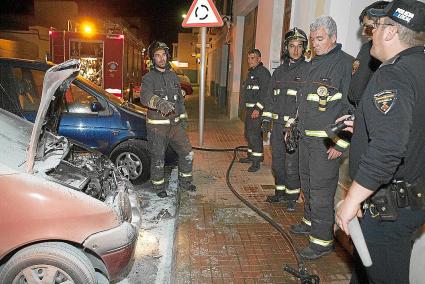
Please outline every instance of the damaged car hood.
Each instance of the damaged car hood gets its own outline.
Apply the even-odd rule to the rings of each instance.
[[[39,146],[41,138],[45,133],[43,128],[48,122],[46,118],[47,113],[51,104],[55,99],[59,100],[61,98],[55,98],[55,93],[60,87],[65,91],[78,74],[80,69],[80,64],[79,60],[73,59],[52,67],[47,71],[43,82],[42,97],[34,124],[29,143],[26,161],[26,171],[29,173],[33,173],[35,161],[37,154],[44,155],[46,149],[39,149]],[[54,163],[50,166],[55,167]],[[60,159],[56,162],[59,163]],[[47,143],[50,141],[44,141]],[[55,143],[53,140],[51,143]]]

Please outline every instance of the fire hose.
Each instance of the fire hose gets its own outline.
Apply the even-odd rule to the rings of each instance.
[[[296,269],[292,267],[285,263],[283,270],[291,274],[300,280],[300,284],[316,284],[320,283],[320,279],[318,275],[310,274],[307,269],[304,262],[300,256],[297,248],[294,243],[294,241],[290,234],[279,224],[264,212],[260,209],[255,206],[237,192],[232,185],[230,181],[230,174],[236,158],[237,152],[247,152],[247,146],[239,146],[235,148],[213,148],[193,147],[194,150],[210,152],[233,152],[233,157],[231,163],[230,163],[226,173],[226,183],[229,188],[236,197],[248,207],[255,212],[277,230],[287,242],[289,245],[297,263],[298,268]]]

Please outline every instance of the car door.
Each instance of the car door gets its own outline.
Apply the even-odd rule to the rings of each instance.
[[[69,137],[103,153],[108,153],[110,145],[113,121],[113,113],[106,101],[100,97],[95,96],[88,88],[78,81],[74,81],[70,86],[63,97],[64,105],[62,111],[59,129],[59,134]]]

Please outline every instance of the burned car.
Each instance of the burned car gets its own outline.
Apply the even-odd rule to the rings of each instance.
[[[0,283],[108,283],[122,275],[130,265],[134,254],[140,223],[140,207],[125,169],[117,169],[107,157],[64,137],[55,134],[60,110],[60,90],[67,89],[79,70],[79,61],[71,60],[47,70],[44,81],[41,101],[34,124],[4,109],[0,109],[0,185],[2,196],[0,202]],[[2,96],[3,104],[12,103],[6,100],[8,96]]]

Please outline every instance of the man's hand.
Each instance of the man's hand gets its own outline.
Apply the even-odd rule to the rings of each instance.
[[[347,199],[347,200],[342,201],[337,210],[336,216],[335,219],[336,224],[348,235],[349,235],[348,224],[350,221],[360,213],[361,215],[360,204],[351,199]]]
[[[260,116],[260,112],[256,109],[254,110],[253,111],[251,115],[251,118],[254,119],[258,118]]]
[[[333,160],[341,156],[342,154],[343,153],[337,150],[332,147],[331,147],[327,150],[328,156],[328,160]]]
[[[344,121],[344,124],[348,126],[343,130],[346,131],[353,133],[353,131],[354,121],[352,120],[346,120],[348,121]],[[345,115],[341,117],[336,120],[335,123],[337,123],[346,119],[352,115]]]
[[[160,112],[163,116],[167,116],[169,114],[174,111],[175,107],[173,103],[170,102],[163,99],[160,99],[157,103],[156,107]]]
[[[261,126],[263,133],[265,133],[265,134],[271,131],[271,121],[267,120],[263,120]]]

